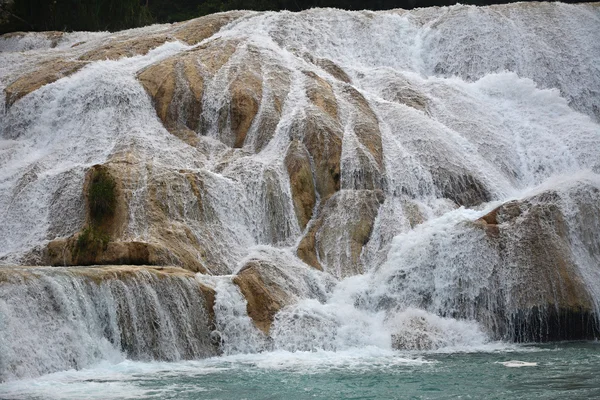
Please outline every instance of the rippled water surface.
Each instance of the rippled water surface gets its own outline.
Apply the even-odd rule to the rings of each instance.
[[[517,346],[489,345],[476,351],[459,351],[431,353],[402,353],[385,351],[378,349],[360,349],[355,351],[298,353],[279,352],[225,357],[177,363],[146,363],[126,361],[116,364],[103,364],[91,369],[54,373],[37,379],[12,381],[0,385],[0,397],[4,399],[292,399],[448,399],[452,398],[473,399],[579,399],[600,397],[600,343],[560,343],[540,346]]]

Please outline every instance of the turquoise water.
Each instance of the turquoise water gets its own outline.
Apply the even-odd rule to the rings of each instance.
[[[600,343],[561,343],[535,346],[491,345],[479,351],[459,351],[435,353],[405,353],[386,351],[379,349],[359,349],[355,351],[298,353],[278,352],[221,357],[203,360],[173,363],[123,361],[116,364],[101,364],[92,369],[56,373],[37,378],[8,382],[0,385],[0,398],[5,399],[292,399],[568,399],[600,399]],[[510,367],[510,361],[526,362],[528,366]]]

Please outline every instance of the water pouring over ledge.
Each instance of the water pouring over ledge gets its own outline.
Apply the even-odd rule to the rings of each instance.
[[[225,353],[349,351],[353,349],[415,350],[480,348],[496,341],[539,341],[595,338],[598,333],[600,242],[600,95],[600,11],[596,4],[573,5],[529,3],[477,8],[466,6],[386,12],[351,12],[315,9],[299,13],[230,12],[172,25],[160,25],[110,34],[66,33],[50,41],[44,32],[0,38],[0,82],[6,97],[0,124],[0,280],[1,380],[12,380],[119,359],[179,361]],[[171,274],[144,265],[181,267]],[[13,265],[54,265],[62,268],[17,267]]]

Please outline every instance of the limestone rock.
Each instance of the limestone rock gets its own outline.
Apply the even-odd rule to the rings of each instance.
[[[306,116],[303,120],[296,120],[291,129],[292,138],[302,142],[311,156],[314,164],[314,172],[316,189],[323,201],[340,189],[340,167],[342,147],[342,141],[343,133],[338,123],[332,120],[321,113],[315,113]]]
[[[9,107],[24,96],[38,89],[44,85],[54,82],[61,78],[72,74],[82,68],[87,63],[80,61],[74,61],[59,59],[54,59],[41,64],[39,69],[30,73],[23,75],[8,86],[5,90],[5,98],[6,106]]]
[[[328,59],[323,58],[319,58],[315,60],[315,64],[322,68],[335,78],[345,83],[351,83],[351,79],[343,69],[332,61]]]
[[[306,76],[310,78],[307,83],[307,88],[306,93],[309,100],[330,117],[337,122],[338,119],[338,108],[337,101],[333,92],[332,86],[328,82],[311,71],[303,71]]]
[[[285,163],[290,179],[290,183],[294,207],[300,228],[304,229],[312,217],[313,212],[316,202],[316,196],[315,189],[310,161],[310,156],[304,145],[297,141],[293,141],[289,148],[285,159]]]
[[[190,45],[194,45],[199,43],[203,40],[212,36],[220,30],[224,26],[250,13],[246,11],[233,11],[229,12],[212,14],[188,21],[175,24],[175,28],[173,31],[173,37]]]
[[[410,86],[408,82],[394,82],[388,86],[383,94],[385,98],[408,106],[420,111],[427,113],[429,106],[429,99],[422,93]]]
[[[458,206],[473,207],[491,200],[491,194],[481,180],[470,174],[451,171],[440,167],[431,169],[433,181],[439,192],[440,196],[447,198],[455,202]]]
[[[350,276],[363,273],[363,266],[360,258],[363,247],[370,239],[373,226],[380,205],[383,201],[382,194],[375,191],[348,191],[344,190],[337,193],[329,199],[319,214],[318,220],[312,225],[298,247],[298,256],[308,264],[318,269],[322,269],[339,278]]]
[[[290,76],[291,72],[289,69],[279,66],[268,65],[268,67],[262,69],[263,79],[263,85],[265,89],[262,94],[262,102],[260,106],[260,111],[257,117],[256,127],[253,137],[246,141],[250,146],[253,151],[257,153],[264,149],[273,137],[280,122],[285,102],[289,93],[290,85]]]
[[[200,130],[200,119],[202,111],[205,80],[209,78],[223,66],[235,51],[237,44],[231,41],[223,43],[209,43],[188,52],[172,57],[150,66],[140,72],[138,78],[152,99],[158,116],[162,121],[166,128],[173,133],[182,130],[196,131]]]
[[[138,55],[145,55],[151,50],[165,43],[165,42],[174,40],[170,35],[163,34],[149,36],[123,40],[115,40],[100,47],[89,51],[80,56],[79,60],[85,61],[116,60],[125,57],[132,57]]]
[[[304,53],[300,56],[308,61],[318,66],[324,70],[332,76],[338,80],[345,83],[351,83],[351,79],[343,69],[338,65],[332,61],[328,59],[324,58],[319,58],[315,57],[309,53]]]
[[[362,94],[351,86],[346,86],[343,93],[347,101],[353,106],[354,122],[354,131],[360,142],[368,151],[372,156],[376,162],[379,168],[383,168],[383,152],[381,138],[381,134],[377,117]]]
[[[230,145],[235,148],[240,148],[244,145],[248,131],[256,116],[262,99],[262,75],[260,71],[260,67],[254,55],[250,52],[250,57],[243,67],[234,72],[235,76],[231,82],[230,87],[230,95],[229,112],[231,136],[222,138],[223,142]]]
[[[594,189],[583,187],[567,193],[546,192],[524,200],[507,202],[474,222],[476,226],[485,230],[490,250],[498,254],[499,270],[512,283],[509,310],[513,310],[510,316],[513,340],[553,340],[584,339],[594,337],[594,305],[589,288],[578,264],[583,262],[578,252],[587,252],[589,259],[600,259],[598,238],[579,244],[583,248],[576,250],[573,246],[573,240],[584,232],[573,232],[571,226],[560,206],[563,196],[576,197],[575,204],[583,209],[594,207],[598,213],[597,195],[591,198],[579,195]],[[597,216],[580,225],[598,226],[599,221]]]
[[[260,330],[267,335],[273,322],[275,314],[284,306],[290,303],[291,299],[290,293],[275,285],[261,269],[269,267],[268,263],[257,261],[252,261],[245,265],[234,278],[233,282],[237,285],[247,301],[247,311],[249,316]]]

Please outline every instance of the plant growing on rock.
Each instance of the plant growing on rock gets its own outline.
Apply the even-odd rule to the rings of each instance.
[[[117,201],[117,186],[115,180],[104,166],[98,165],[92,167],[88,175],[87,194],[88,222],[86,227],[81,231],[73,245],[75,254],[79,263],[83,262],[86,263],[91,262],[101,253],[105,251],[111,239],[109,232],[110,223],[115,213]]]
[[[75,245],[75,253],[79,255],[80,254],[86,253],[92,256],[96,255],[100,252],[105,250],[110,240],[110,236],[92,225],[84,229],[77,238]]]
[[[116,184],[114,179],[105,168],[99,167],[95,167],[92,171],[88,191],[88,200],[89,214],[92,220],[92,224],[97,224],[101,223],[103,219],[111,217],[114,215],[116,204]]]

